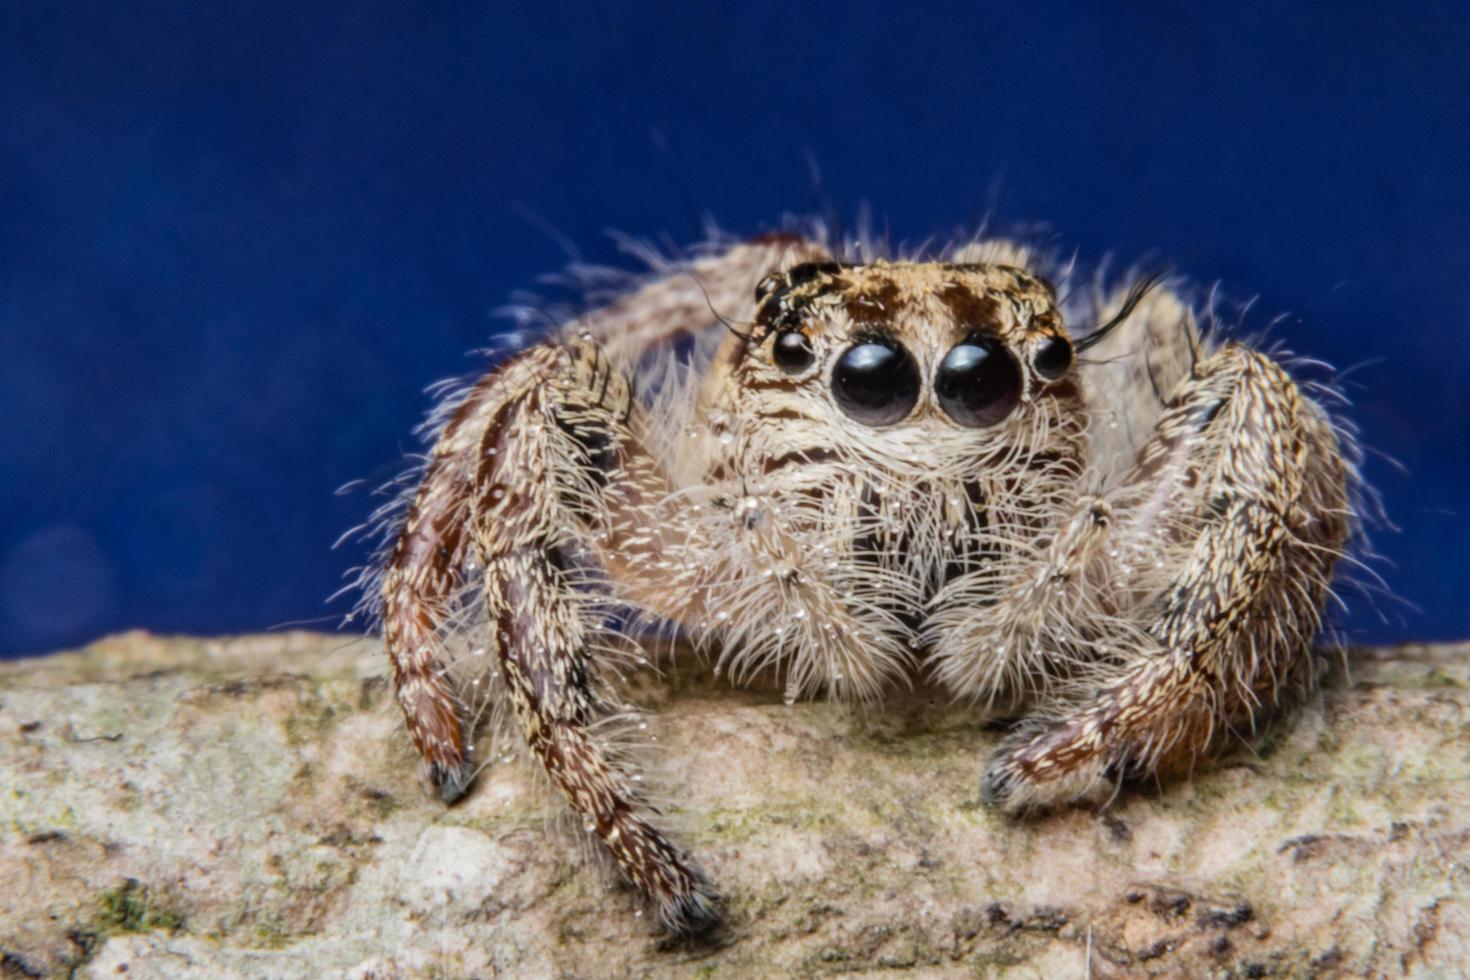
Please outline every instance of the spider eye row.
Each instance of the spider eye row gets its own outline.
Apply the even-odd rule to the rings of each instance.
[[[941,408],[955,423],[976,429],[1003,422],[1018,404],[1024,384],[1021,366],[1012,353],[997,338],[974,332],[946,352],[934,376],[934,392]],[[898,342],[883,335],[860,339],[841,354],[834,367],[831,384],[835,400],[844,413],[855,420],[873,426],[891,425],[907,416],[917,402],[923,384],[916,359]],[[809,338],[798,329],[777,332],[772,349],[773,360],[786,374],[799,374],[811,367],[816,357]],[[1072,366],[1073,346],[1062,336],[1049,336],[1041,341],[1032,356],[1033,371],[1045,381],[1058,380]]]

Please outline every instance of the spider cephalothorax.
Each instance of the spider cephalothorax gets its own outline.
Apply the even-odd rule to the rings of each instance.
[[[1149,280],[1090,302],[1062,303],[1042,261],[1005,242],[970,243],[928,261],[836,262],[822,243],[780,234],[665,266],[660,275],[509,358],[447,400],[433,422],[434,448],[394,529],[374,591],[408,729],[446,801],[464,794],[476,770],[473,729],[483,707],[509,705],[528,748],[672,931],[695,933],[716,919],[712,890],[692,861],[662,835],[608,740],[624,707],[605,686],[606,668],[647,630],[676,630],[703,646],[734,682],[772,671],[784,679],[788,700],[817,694],[876,703],[890,687],[923,676],[984,709],[1021,713],[1021,722],[990,759],[981,786],[987,801],[1012,810],[1108,794],[1125,777],[1184,771],[1312,680],[1311,652],[1334,566],[1352,530],[1350,443],[1273,359],[1238,343],[1209,346],[1175,294]]]

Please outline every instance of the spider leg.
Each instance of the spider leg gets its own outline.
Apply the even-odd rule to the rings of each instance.
[[[636,483],[635,473],[651,474],[651,469],[630,467],[628,458],[639,453],[624,422],[631,409],[632,391],[595,345],[580,342],[565,348],[548,348],[525,354],[531,378],[554,380],[529,384],[489,425],[478,484],[485,503],[476,530],[485,558],[486,610],[494,630],[512,705],[528,745],[573,807],[613,854],[624,873],[656,904],[663,922],[677,934],[698,934],[716,921],[714,892],[694,865],[649,822],[635,792],[591,729],[606,713],[594,687],[596,666],[588,652],[596,626],[584,613],[566,559],[570,538],[580,526],[594,533],[630,521],[608,511],[613,485]]]
[[[1313,679],[1311,643],[1318,631],[1333,568],[1352,527],[1345,465],[1331,423],[1273,360],[1244,346],[1229,344],[1199,361],[1191,376],[1180,382],[1114,505],[1120,520],[1109,549],[1118,551],[1114,598],[1121,616],[1137,624],[1144,641],[1101,658],[1079,682],[1076,696],[1044,707],[996,749],[981,789],[987,801],[1014,811],[1071,799],[1103,796],[1121,778],[1183,772]]]
[[[464,709],[453,685],[440,632],[461,587],[460,571],[471,559],[475,546],[470,532],[476,450],[483,439],[488,419],[487,408],[498,393],[499,379],[496,371],[472,388],[443,427],[385,565],[380,587],[382,631],[392,670],[394,690],[416,748],[426,764],[430,781],[438,788],[445,802],[455,802],[466,790],[475,770],[466,739]]]
[[[639,890],[654,902],[667,928],[682,934],[699,934],[716,921],[714,892],[691,862],[647,820],[647,809],[617,765],[597,726],[614,713],[600,694],[598,666],[592,655],[605,611],[583,588],[574,566],[588,538],[626,536],[640,522],[635,502],[655,497],[657,469],[637,445],[630,428],[637,410],[630,384],[594,343],[577,341],[531,347],[494,370],[467,404],[476,421],[446,428],[385,577],[385,634],[409,728],[447,800],[463,792],[471,772],[466,727],[447,671],[404,643],[431,636],[436,603],[446,591],[447,567],[469,547],[483,566],[484,613],[510,705],[526,744],[591,832],[595,832]],[[657,548],[647,544],[624,557],[632,567]],[[467,443],[470,430],[480,435],[477,445]]]
[[[466,579],[482,581],[488,650],[499,659],[503,691],[529,748],[578,813],[675,933],[698,934],[717,920],[714,892],[690,860],[651,825],[643,802],[616,765],[600,724],[617,714],[601,696],[595,651],[607,634],[609,596],[590,596],[584,566],[594,566],[615,602],[678,621],[690,614],[691,599],[667,585],[669,547],[686,536],[655,516],[671,492],[662,467],[639,441],[647,420],[622,365],[635,365],[646,352],[706,328],[726,310],[749,310],[755,282],[784,263],[826,255],[821,247],[791,235],[775,235],[658,271],[664,275],[616,302],[569,324],[563,335],[576,339],[533,346],[503,363],[466,391],[445,420],[385,566],[381,582],[381,617],[397,695],[413,740],[444,800],[451,803],[465,793],[476,769],[471,754],[472,725],[445,639],[464,625],[451,622],[464,607]]]
[[[991,711],[1006,712],[1043,696],[1077,670],[1079,650],[1121,645],[1127,641],[1122,625],[1099,600],[1107,596],[1105,582],[1115,569],[1108,555],[1115,516],[1106,496],[1084,494],[1070,504],[1058,531],[1041,545],[1010,541],[1011,553],[946,583],[936,596],[923,627],[931,675],[958,698],[980,704]]]

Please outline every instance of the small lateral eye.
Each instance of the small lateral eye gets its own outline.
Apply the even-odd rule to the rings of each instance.
[[[948,352],[942,361],[935,376],[935,392],[941,408],[957,423],[966,427],[979,428],[996,424],[1006,418],[1019,402],[1023,381],[1020,365],[998,339],[979,334],[971,334]]]
[[[779,368],[787,374],[798,374],[810,367],[815,357],[809,338],[801,330],[783,330],[777,334],[773,344],[772,357]]]
[[[1055,335],[1044,337],[1037,346],[1033,355],[1032,364],[1037,375],[1048,381],[1054,381],[1062,377],[1071,366],[1073,358],[1073,347],[1066,338]]]

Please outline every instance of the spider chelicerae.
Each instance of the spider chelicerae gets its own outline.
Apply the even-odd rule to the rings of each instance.
[[[615,732],[629,711],[609,679],[649,633],[690,637],[733,682],[777,675],[789,701],[818,695],[867,703],[920,676],[986,712],[1020,719],[983,766],[981,797],[1008,812],[1109,797],[1126,778],[1178,774],[1240,737],[1315,678],[1313,650],[1337,564],[1355,530],[1356,445],[1323,407],[1325,389],[1294,380],[1279,360],[1245,344],[1206,337],[1173,283],[1142,278],[1110,290],[1016,243],[979,238],[915,257],[874,258],[862,242],[835,248],[823,235],[786,232],[707,246],[679,260],[656,260],[652,273],[556,327],[445,397],[427,425],[432,447],[400,504],[384,511],[389,532],[379,564],[366,583],[388,649],[398,703],[433,783],[448,803],[467,792],[479,764],[474,730],[485,708],[506,715],[579,817],[674,934],[698,934],[718,920],[717,894],[692,857],[668,838],[622,759]]]

